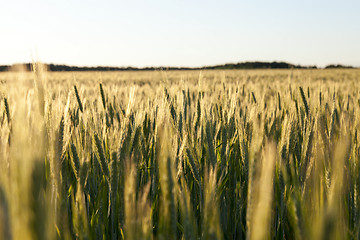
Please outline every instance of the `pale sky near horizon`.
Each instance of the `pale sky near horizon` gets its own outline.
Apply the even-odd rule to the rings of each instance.
[[[285,61],[296,64],[323,66],[336,63],[360,66],[360,1],[305,0],[301,1],[269,0],[234,1],[196,0],[119,1],[69,0],[58,1],[52,0],[45,1],[37,0],[27,1],[13,0],[0,2],[0,65],[24,62],[31,62],[33,58],[48,63],[88,66],[106,65],[111,66],[199,66],[248,61]]]

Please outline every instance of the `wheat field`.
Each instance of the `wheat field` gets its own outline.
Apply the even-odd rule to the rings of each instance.
[[[34,64],[32,72],[6,72],[0,74],[1,105],[0,110],[0,239],[358,239],[360,235],[360,146],[358,133],[360,121],[360,70],[250,70],[198,71],[106,72],[48,72],[39,64]]]

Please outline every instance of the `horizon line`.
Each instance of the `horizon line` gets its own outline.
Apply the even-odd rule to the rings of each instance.
[[[45,62],[40,61],[26,62],[17,62],[10,64],[0,64],[0,67],[10,67],[24,65],[30,65],[34,63],[39,62],[45,65],[61,66],[65,67],[76,68],[107,68],[128,69],[159,69],[164,68],[193,69],[202,69],[214,67],[223,67],[231,65],[252,64],[256,63],[269,64],[287,64],[293,67],[298,68],[325,68],[331,66],[343,67],[348,68],[360,68],[360,66],[351,65],[340,63],[330,63],[323,65],[325,66],[314,64],[295,64],[290,62],[284,61],[273,60],[275,61],[254,60],[256,61],[247,61],[231,62],[227,62],[219,64],[214,64],[193,66],[179,65],[148,65],[144,66],[124,65],[76,65],[63,63]]]

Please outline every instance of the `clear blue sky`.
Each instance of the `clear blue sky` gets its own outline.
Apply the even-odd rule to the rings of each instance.
[[[198,66],[255,60],[268,61],[287,61],[291,63],[322,66],[332,63],[350,64],[360,66],[360,1],[334,1],[252,0],[242,1],[216,0],[170,0],[146,1],[134,0],[130,1],[70,0],[50,0],[46,1],[34,0],[28,1],[13,0],[0,2],[0,64],[10,64],[20,62],[30,62],[34,57],[46,62],[76,65],[147,66]]]

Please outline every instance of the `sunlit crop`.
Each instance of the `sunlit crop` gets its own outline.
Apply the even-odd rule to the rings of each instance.
[[[358,133],[360,121],[360,70],[267,70],[112,72],[78,72],[74,73],[48,72],[36,63],[32,72],[9,72],[0,74],[1,99],[0,118],[0,239],[352,239],[360,237],[360,138]]]

